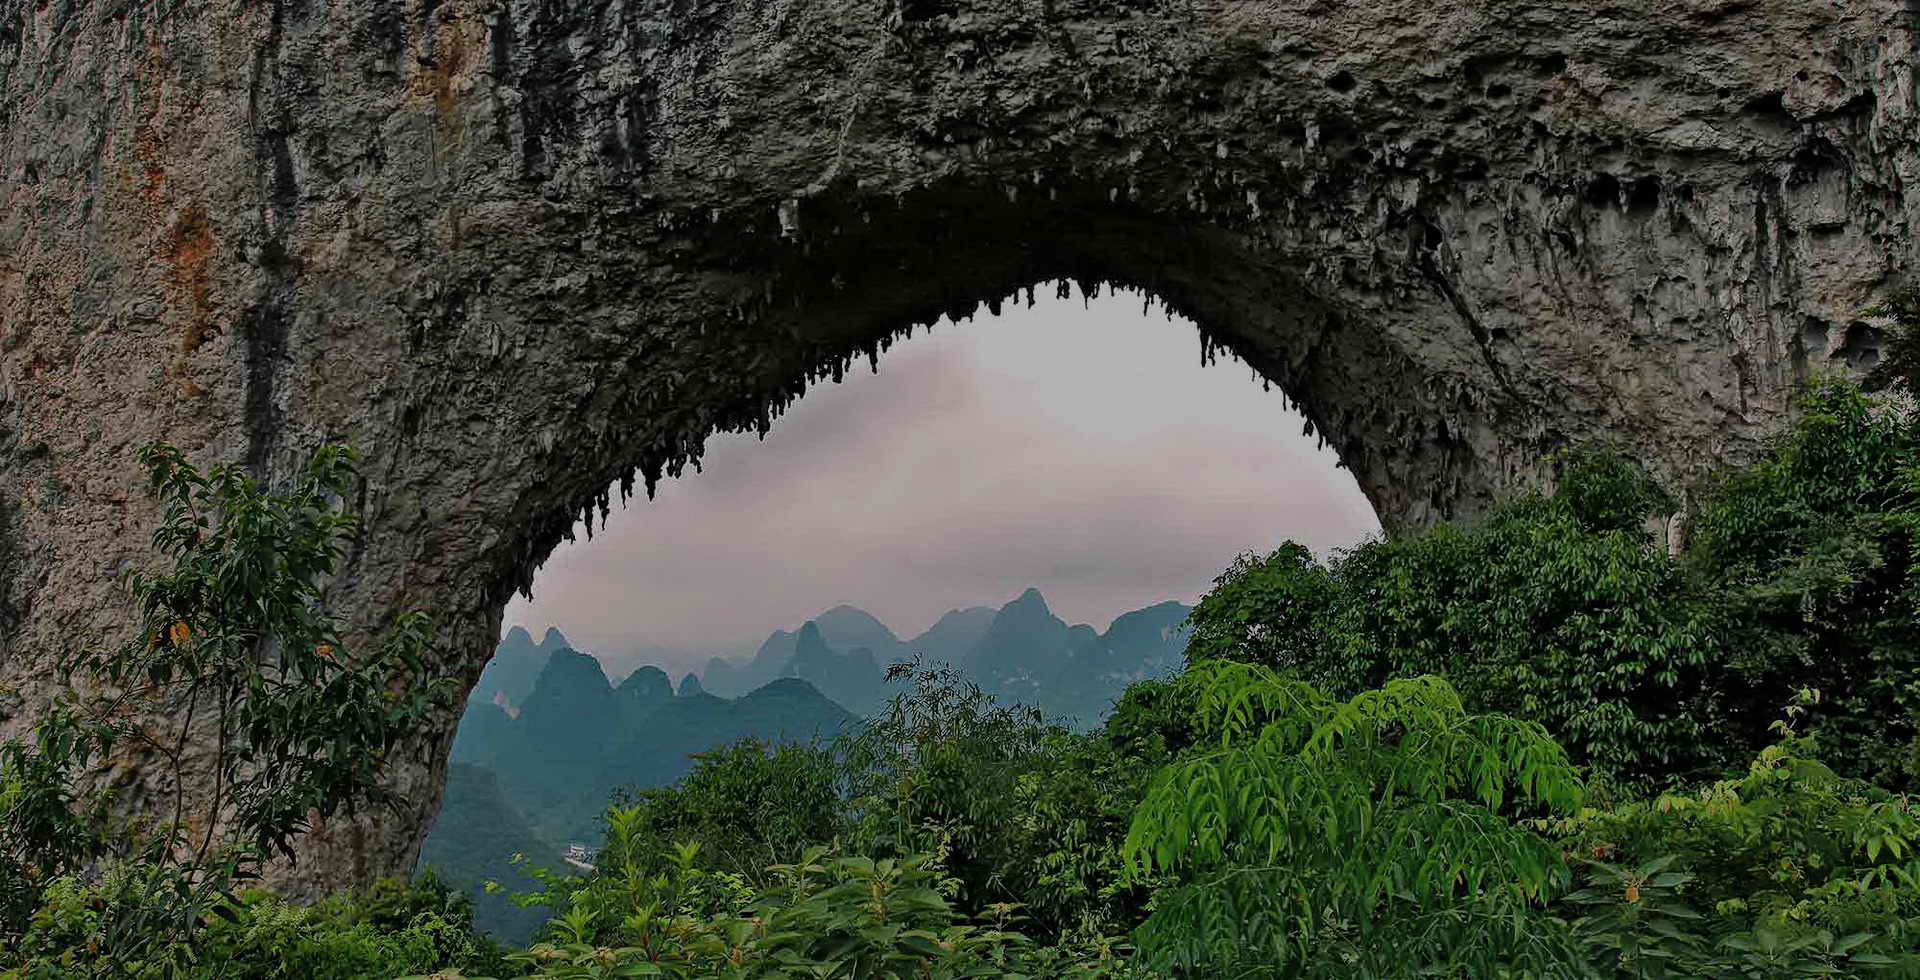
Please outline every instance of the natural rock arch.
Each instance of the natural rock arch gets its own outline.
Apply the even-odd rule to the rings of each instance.
[[[1915,13],[1908,0],[1634,0],[1597,11],[1586,0],[608,0],[214,0],[198,4],[0,0],[0,679],[0,731],[19,732],[46,695],[45,668],[58,650],[120,624],[112,572],[138,560],[150,518],[130,448],[155,437],[280,478],[318,441],[349,438],[366,452],[366,541],[332,592],[361,624],[408,605],[440,610],[449,669],[472,681],[497,634],[501,604],[613,479],[676,471],[714,428],[759,424],[807,379],[915,323],[1057,277],[1148,288],[1286,389],[1339,450],[1390,528],[1476,511],[1556,445],[1600,436],[1637,453],[1670,482],[1745,451],[1782,418],[1797,378],[1830,364],[1854,369],[1871,358],[1875,331],[1857,318],[1914,260]],[[407,865],[436,806],[451,717],[394,774],[413,811],[315,833],[292,885],[327,886]]]

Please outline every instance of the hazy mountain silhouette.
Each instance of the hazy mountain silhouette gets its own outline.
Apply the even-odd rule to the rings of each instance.
[[[703,673],[702,687],[722,696],[735,696],[752,690],[781,677],[790,675],[790,667],[797,645],[798,631],[775,630],[762,644],[751,659],[744,662],[729,661],[718,657],[712,659]],[[717,662],[726,666],[717,672],[713,666]]]
[[[1038,690],[1033,679],[1036,672],[1052,675],[1071,649],[1074,641],[1065,622],[1054,616],[1037,589],[1029,588],[999,610],[986,632],[959,666],[989,690],[1005,690],[1009,687]]]
[[[865,646],[855,647],[842,654],[829,646],[818,620],[809,620],[796,637],[795,650],[788,669],[793,676],[807,681],[828,697],[858,715],[865,716],[877,711],[885,699],[884,669],[880,666],[872,649]],[[863,613],[858,613],[897,647],[900,643],[884,626]],[[860,630],[868,638],[876,638],[873,630]]]
[[[1185,621],[1192,608],[1178,602],[1168,601],[1118,616],[1106,632],[1088,641],[1076,632],[1066,661],[1051,679],[1039,679],[1039,704],[1053,714],[1072,717],[1087,725],[1105,718],[1113,702],[1133,681],[1170,676],[1182,667],[1187,636]],[[1078,630],[1092,631],[1090,627],[1074,627]]]
[[[1172,600],[1119,616],[1104,634],[1086,624],[1070,625],[1053,614],[1039,590],[1029,588],[1001,608],[976,607],[951,611],[926,632],[903,643],[883,622],[853,606],[837,605],[792,631],[775,630],[748,662],[710,659],[702,675],[707,689],[723,694],[785,676],[799,676],[857,714],[877,712],[898,690],[883,683],[887,666],[919,656],[928,664],[952,664],[1001,700],[1029,704],[1084,726],[1099,723],[1129,681],[1171,674],[1181,663],[1186,638],[1181,626],[1190,608]]]
[[[812,675],[801,673],[794,664],[805,623],[799,629],[773,631],[748,661],[740,662],[714,656],[701,670],[703,688],[719,695],[734,695],[755,689],[781,677],[806,676],[817,681],[830,677],[820,688],[839,701],[832,689],[837,689],[855,701],[869,698],[877,681],[869,682],[864,675],[833,669],[822,675],[818,649],[810,652],[810,662],[815,671]],[[843,604],[830,608],[807,622],[812,623],[829,649],[843,655],[864,648],[868,653],[861,660],[872,660],[876,674],[907,656],[908,645],[875,617],[855,607]],[[844,702],[859,712],[866,706]]]
[[[675,694],[664,672],[649,666],[634,672],[615,690],[594,656],[564,648],[551,654],[517,719],[492,703],[471,703],[455,735],[452,761],[487,767],[499,777],[504,796],[524,813],[536,832],[551,842],[597,838],[596,819],[617,787],[658,785],[676,780],[691,765],[687,757],[741,737],[754,736],[770,741],[838,734],[854,716],[806,681],[786,678],[735,700],[702,693],[699,679],[688,674]],[[832,666],[850,659],[826,650]]]
[[[500,778],[510,799],[521,805],[527,816],[544,830],[555,831],[565,824],[543,819],[555,801],[573,801],[594,792],[604,801],[600,746],[632,723],[633,715],[623,709],[597,659],[569,648],[552,653],[518,717],[503,727],[489,722],[485,739],[467,740],[471,755],[454,754],[454,761],[488,764]],[[459,749],[467,722],[464,717],[454,739]]]
[[[531,864],[563,870],[560,849],[575,841],[592,846],[600,837],[599,819],[616,789],[655,787],[675,782],[691,768],[694,755],[748,736],[771,742],[833,737],[846,729],[855,717],[802,678],[779,679],[735,700],[702,693],[698,678],[688,674],[676,695],[666,673],[655,667],[641,667],[614,689],[596,657],[564,648],[552,652],[532,685],[517,719],[492,701],[471,701],[453,740],[452,764],[461,781],[450,783],[440,816],[425,851],[456,885],[470,889],[488,877],[525,885],[518,874],[500,870],[513,851],[500,851],[509,841],[527,853]],[[478,919],[509,932],[521,922],[503,896],[476,893]],[[834,665],[849,658],[826,650]]]
[[[905,644],[911,653],[923,656],[927,663],[961,665],[992,624],[999,612],[995,608],[983,606],[951,610],[925,632]]]
[[[898,662],[906,654],[906,646],[891,629],[870,614],[853,606],[842,604],[827,610],[813,619],[823,639],[835,650],[848,651],[864,648],[870,652],[875,661],[883,665]]]
[[[482,766],[491,767],[495,765],[499,753],[513,736],[513,720],[503,708],[489,701],[470,701],[457,728],[451,750],[451,757]]]
[[[616,696],[623,704],[644,710],[656,707],[675,696],[674,686],[666,672],[655,666],[643,666],[628,676],[616,689]]]
[[[469,700],[499,703],[511,713],[515,712],[531,693],[536,681],[553,653],[571,646],[557,628],[549,628],[540,643],[535,644],[530,634],[523,627],[515,626],[502,639],[469,696]]]
[[[734,661],[716,655],[708,660],[699,673],[704,678],[703,685],[706,689],[724,695],[730,695],[740,690],[743,685],[743,668]]]

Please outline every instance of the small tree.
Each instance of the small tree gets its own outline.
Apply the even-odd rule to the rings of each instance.
[[[402,614],[371,652],[351,652],[321,600],[359,525],[340,503],[354,481],[356,454],[338,445],[319,449],[288,493],[269,493],[234,465],[202,472],[170,446],[149,445],[139,455],[163,508],[153,547],[172,561],[163,575],[130,574],[127,581],[139,620],[132,640],[112,650],[85,650],[63,665],[75,696],[52,707],[31,739],[0,745],[0,857],[15,880],[0,885],[37,894],[80,887],[100,890],[76,940],[93,957],[128,968],[192,955],[185,941],[210,911],[232,910],[232,883],[253,878],[268,858],[294,856],[292,841],[314,820],[390,801],[379,781],[387,755],[435,706],[452,702],[454,681],[427,681],[428,619],[421,613]],[[134,818],[116,818],[112,798],[87,771],[103,764],[152,768],[155,761],[172,776],[171,801]],[[9,940],[22,934],[23,922],[0,923]]]

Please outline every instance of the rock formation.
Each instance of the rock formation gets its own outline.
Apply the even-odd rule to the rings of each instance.
[[[837,375],[911,326],[1056,280],[1144,289],[1287,391],[1350,467],[1390,528],[1476,511],[1552,447],[1598,436],[1637,453],[1672,484],[1748,449],[1781,420],[1800,377],[1876,357],[1876,331],[1858,315],[1912,265],[1916,113],[1914,4],[1903,0],[929,0],[207,0],[197,3],[0,0],[0,681],[0,734],[21,732],[45,697],[56,653],[125,623],[113,573],[138,561],[153,517],[131,450],[154,437],[282,480],[319,441],[347,438],[364,450],[365,539],[330,595],[363,628],[407,606],[439,612],[446,669],[471,684],[498,638],[502,603],[611,484],[680,472],[714,429],[762,427],[811,380]],[[304,891],[408,866],[437,803],[453,716],[395,766],[410,812],[323,827],[280,883]]]

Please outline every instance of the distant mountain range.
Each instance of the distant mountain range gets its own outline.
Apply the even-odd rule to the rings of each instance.
[[[883,683],[886,666],[920,656],[929,664],[951,664],[999,698],[1039,707],[1045,714],[1085,726],[1099,723],[1128,682],[1173,673],[1182,662],[1186,636],[1183,624],[1191,608],[1173,600],[1123,614],[1102,634],[1089,625],[1069,625],[1053,614],[1040,592],[1030,588],[1001,608],[979,607],[951,610],[926,632],[904,642],[882,622],[856,607],[840,604],[794,629],[773,632],[750,660],[709,659],[701,675],[705,689],[718,694],[738,694],[780,677],[804,678],[829,697],[861,715],[877,711],[894,692]]]
[[[614,788],[669,785],[689,770],[692,755],[748,735],[772,741],[835,736],[853,722],[853,715],[802,680],[786,677],[733,700],[699,692],[697,679],[676,692],[662,671],[646,666],[614,687],[593,656],[565,648],[554,651],[516,714],[489,700],[470,699],[452,747],[451,761],[493,771],[507,800],[520,809],[537,835],[549,840],[593,840],[598,833],[597,820]]]
[[[671,784],[691,769],[693,755],[747,736],[771,742],[833,737],[882,707],[901,687],[885,682],[886,666],[919,657],[930,664],[950,664],[1003,701],[1033,705],[1050,717],[1087,727],[1100,722],[1127,683],[1174,673],[1182,662],[1188,606],[1169,601],[1121,615],[1104,632],[1058,619],[1037,590],[1030,589],[1000,608],[954,609],[921,635],[904,641],[879,620],[854,606],[838,605],[796,627],[772,633],[751,659],[709,661],[701,675],[686,674],[677,685],[659,667],[643,666],[614,685],[597,657],[573,649],[560,630],[549,628],[538,643],[520,626],[508,631],[471,693],[451,750],[451,769],[439,820],[423,849],[423,860],[475,896],[477,922],[503,939],[522,940],[539,918],[482,889],[485,880],[499,880],[511,891],[530,887],[508,859],[523,852],[534,865],[558,868],[565,845],[598,843],[600,816],[614,791]]]
[[[685,674],[679,682],[721,697],[738,697],[783,677],[798,677],[858,716],[874,713],[896,692],[883,682],[887,666],[920,657],[929,664],[952,664],[1000,698],[1029,704],[1056,718],[1086,727],[1100,722],[1119,693],[1134,680],[1171,674],[1183,660],[1187,606],[1173,600],[1123,614],[1102,634],[1089,625],[1069,625],[1053,614],[1039,590],[1029,589],[999,609],[982,606],[950,610],[927,631],[905,641],[875,616],[851,605],[838,605],[789,630],[775,630],[748,659],[711,658],[697,674]],[[515,626],[504,637],[469,699],[494,703],[512,716],[532,693],[534,681],[554,652],[571,646],[558,629],[549,628],[537,644],[525,628]],[[658,668],[642,667],[663,678]]]

